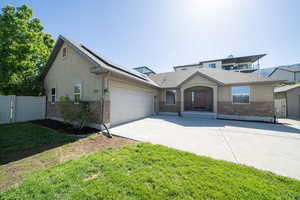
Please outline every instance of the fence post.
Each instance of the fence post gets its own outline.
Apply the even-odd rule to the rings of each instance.
[[[11,95],[10,98],[10,106],[9,104],[10,108],[10,112],[9,116],[10,118],[9,122],[10,121],[9,123],[13,123],[15,122],[16,114],[16,108],[17,110],[16,105],[16,97],[15,95]]]
[[[46,119],[47,107],[47,100],[46,96],[43,96],[43,100],[42,107],[44,119]]]

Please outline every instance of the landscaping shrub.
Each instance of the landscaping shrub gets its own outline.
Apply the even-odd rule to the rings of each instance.
[[[65,123],[70,124],[76,128],[81,129],[85,126],[86,126],[89,121],[91,117],[91,113],[89,109],[89,105],[88,102],[85,102],[81,101],[77,103],[73,102],[67,95],[60,98],[60,102],[58,104],[60,112],[61,115]]]

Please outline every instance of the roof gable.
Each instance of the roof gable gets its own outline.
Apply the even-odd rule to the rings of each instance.
[[[200,78],[204,78],[205,83],[207,80],[207,83],[211,83],[212,82],[216,84],[217,85],[224,85],[223,83],[215,79],[204,74],[199,71],[197,71],[194,73],[189,77],[181,82],[179,85],[180,86],[187,83],[191,81],[196,81],[192,79],[194,79],[198,77],[198,78],[202,77]],[[199,81],[198,79],[197,81]],[[203,82],[203,79],[202,80]]]
[[[164,88],[171,88],[178,87],[184,82],[194,75],[198,74],[210,80],[215,82],[220,85],[246,84],[269,83],[282,82],[282,81],[264,77],[261,77],[257,75],[237,72],[228,71],[224,70],[208,68],[201,68],[199,69],[190,69],[182,71],[178,71],[151,75],[150,78],[159,85]]]
[[[112,72],[123,76],[143,82],[152,86],[159,87],[153,81],[146,76],[137,72],[123,67],[119,65],[117,65],[97,54],[92,51],[83,45],[70,40],[60,35],[56,43],[52,52],[47,61],[46,66],[44,70],[41,74],[41,76],[42,80],[46,76],[63,44],[65,43],[70,47],[72,48],[95,66],[91,71],[95,71],[99,69]]]

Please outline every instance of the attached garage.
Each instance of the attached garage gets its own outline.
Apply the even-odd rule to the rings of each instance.
[[[153,92],[139,89],[129,88],[123,85],[125,87],[120,87],[120,84],[115,84],[117,83],[112,82],[110,89],[111,112],[110,121],[112,126],[131,121],[149,116],[154,113],[154,99],[155,93]]]

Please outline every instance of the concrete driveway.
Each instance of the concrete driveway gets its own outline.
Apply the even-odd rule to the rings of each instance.
[[[111,129],[111,132],[116,135],[141,141],[164,145],[178,149],[214,158],[252,166],[257,168],[271,171],[278,174],[295,178],[300,179],[300,124],[292,125],[287,124],[279,125],[264,123],[246,122],[223,120],[211,120],[179,117],[175,116],[154,116],[118,126]]]

